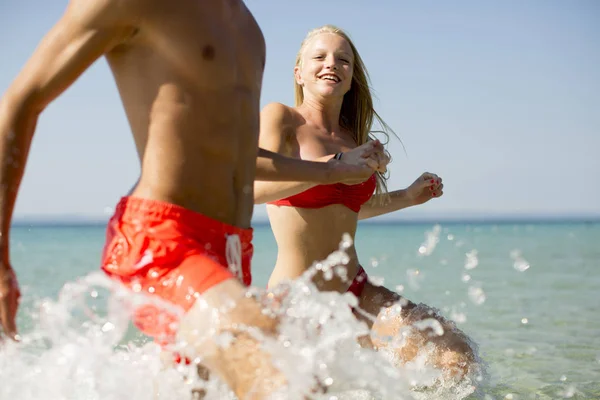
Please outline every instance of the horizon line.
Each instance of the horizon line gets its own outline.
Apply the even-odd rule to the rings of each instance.
[[[451,223],[527,223],[560,222],[600,222],[600,213],[474,213],[468,214],[452,213],[441,215],[407,215],[400,217],[378,217],[367,220],[359,220],[360,224],[397,224],[401,223],[412,224]],[[15,216],[11,224],[17,226],[26,225],[105,225],[111,216],[100,216],[86,215],[67,214],[63,215],[29,215]],[[265,216],[252,218],[252,225],[269,225],[269,219]]]

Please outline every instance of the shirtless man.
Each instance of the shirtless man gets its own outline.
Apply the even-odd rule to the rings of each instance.
[[[0,102],[0,321],[5,335],[17,339],[15,320],[19,295],[18,283],[9,259],[9,232],[14,205],[38,118],[45,107],[72,84],[96,60],[104,55],[113,73],[131,127],[141,165],[141,177],[129,195],[122,198],[109,224],[102,268],[109,276],[137,291],[160,297],[186,310],[177,333],[152,308],[135,314],[136,326],[161,341],[168,341],[178,334],[200,352],[197,334],[208,331],[201,303],[216,311],[225,303],[236,302],[210,328],[211,332],[232,332],[236,340],[226,349],[202,345],[203,362],[224,379],[241,399],[251,390],[253,398],[262,398],[285,381],[249,334],[239,327],[255,326],[267,334],[275,333],[276,322],[262,314],[257,303],[243,295],[250,280],[249,266],[252,250],[250,225],[253,208],[253,180],[257,179],[310,180],[322,183],[364,181],[373,173],[370,167],[292,160],[258,149],[259,102],[265,57],[265,43],[259,27],[242,0],[184,0],[176,2],[160,0],[71,0],[62,18],[45,37]]]

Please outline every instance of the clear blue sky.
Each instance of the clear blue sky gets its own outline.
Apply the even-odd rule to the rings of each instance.
[[[600,214],[600,23],[600,1],[591,0],[429,1],[381,0],[373,1],[307,0],[246,0],[266,36],[268,54],[261,104],[275,101],[292,104],[292,74],[294,57],[307,30],[330,22],[348,30],[367,65],[377,97],[377,109],[403,140],[409,156],[395,139],[389,148],[394,157],[389,188],[402,189],[426,169],[445,178],[445,197],[414,210],[402,211],[391,217],[418,215],[543,214]],[[16,216],[76,214],[101,217],[136,180],[139,168],[128,126],[106,62],[102,58],[82,78],[44,112],[39,123],[16,210]],[[67,1],[29,0],[0,0],[0,93],[5,90],[44,34],[59,17]],[[256,219],[264,218],[264,207],[256,207]]]

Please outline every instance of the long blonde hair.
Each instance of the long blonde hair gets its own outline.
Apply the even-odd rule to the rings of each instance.
[[[369,141],[376,139],[373,133],[379,133],[385,136],[385,143],[389,142],[389,133],[395,134],[374,109],[369,76],[366,68],[355,46],[349,36],[341,29],[332,25],[324,25],[309,32],[303,41],[297,54],[295,66],[301,68],[302,60],[302,55],[307,44],[316,36],[323,33],[330,33],[338,35],[347,41],[352,50],[354,58],[352,81],[350,90],[345,94],[341,109],[339,122],[341,127],[351,132],[356,143],[359,146]],[[377,171],[377,183],[376,194],[387,194],[387,176]],[[300,106],[304,100],[303,88],[295,80],[294,84],[295,100],[295,107]],[[382,130],[372,130],[372,126],[376,119]],[[379,196],[383,200],[388,196]]]

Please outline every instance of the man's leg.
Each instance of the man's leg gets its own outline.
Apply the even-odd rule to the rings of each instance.
[[[261,348],[261,336],[274,337],[277,332],[277,320],[262,313],[262,308],[256,300],[245,296],[246,288],[237,280],[229,279],[204,292],[180,322],[178,337],[186,342],[196,354],[202,357],[202,363],[218,374],[232,389],[240,399],[263,399],[286,385],[286,380],[282,373],[274,367],[271,356]]]

